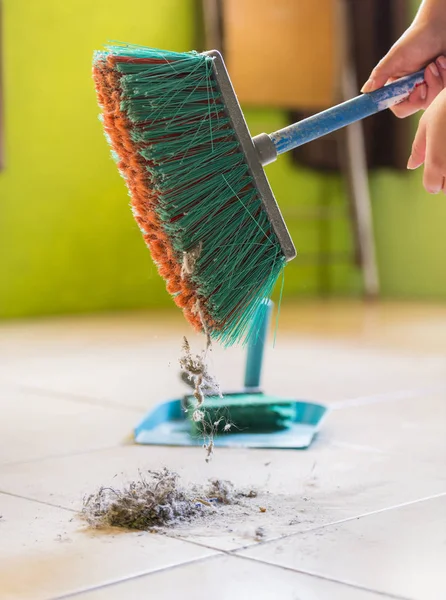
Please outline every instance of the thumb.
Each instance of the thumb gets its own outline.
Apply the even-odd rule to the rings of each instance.
[[[412,147],[412,151],[408,161],[407,168],[412,170],[417,168],[424,163],[425,159],[426,151],[426,124],[423,118],[422,118],[419,123]]]
[[[373,70],[368,80],[364,85],[360,92],[368,93],[380,88],[386,84],[388,80],[394,77],[402,71],[401,67],[403,62],[401,59],[400,52],[396,49],[390,51],[378,64]]]
[[[410,52],[411,42],[413,34],[409,29],[396,43],[381,60],[373,70],[368,80],[361,90],[364,93],[368,93],[384,86],[390,78],[400,77],[410,72],[407,69],[411,67]]]

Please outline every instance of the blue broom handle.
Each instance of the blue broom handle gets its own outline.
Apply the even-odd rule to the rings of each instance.
[[[405,99],[417,86],[424,82],[424,70],[404,77],[373,92],[364,94],[280,130],[269,135],[276,149],[277,154],[281,154],[346,126],[390,107]]]

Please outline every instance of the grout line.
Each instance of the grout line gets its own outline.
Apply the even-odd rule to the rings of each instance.
[[[163,535],[167,538],[188,544],[211,551],[218,555],[234,556],[233,553],[240,548],[236,548],[231,550],[220,549],[186,537],[165,532]],[[63,510],[72,513],[78,514],[78,510],[55,504],[34,498],[10,492],[4,490],[0,490],[0,495],[5,495],[7,496],[21,499],[46,506]],[[180,564],[171,566],[152,571],[135,576],[136,577],[141,577],[148,574],[166,570],[189,563],[182,563]],[[194,559],[190,561],[191,563],[215,557],[211,556],[198,559]],[[106,585],[112,585],[121,581],[120,580]],[[97,586],[101,588],[106,586]],[[82,592],[74,592],[77,594]],[[60,598],[66,598],[64,596]],[[54,600],[59,600],[58,598]]]
[[[292,537],[296,537],[303,534],[310,533],[332,526],[339,525],[363,518],[398,509],[417,504],[418,503],[435,499],[446,496],[446,491],[437,494],[409,501],[388,507],[372,511],[358,515],[344,518],[339,520],[327,523],[299,531],[284,535],[257,543],[256,547],[265,545],[282,540],[288,539]],[[252,545],[239,548],[231,552],[237,553],[252,548]]]
[[[205,549],[216,551],[227,556],[236,556],[234,553],[238,551],[239,549],[248,548],[254,547],[258,545],[258,542],[254,542],[248,546],[231,549],[224,549],[209,545],[203,542],[199,542],[194,539],[172,534],[166,533],[165,532],[165,536],[174,539],[184,541],[202,548],[207,548]]]
[[[392,392],[363,396],[338,401],[330,404],[329,407],[332,410],[338,410],[346,408],[362,406],[372,404],[376,404],[384,402],[416,398],[422,395],[441,392],[446,390],[446,386],[442,385],[430,386],[432,387],[409,389],[411,390],[400,390]]]
[[[410,600],[409,597],[397,595],[379,590],[373,589],[357,584],[343,580],[336,579],[331,577],[325,576],[319,573],[314,572],[301,569],[296,569],[283,565],[252,557],[251,557],[241,555],[236,557],[256,563],[270,566],[282,569],[288,572],[301,574],[325,581],[342,585],[355,589],[383,596],[383,598],[398,600]]]
[[[252,563],[264,565],[296,574],[300,574],[317,579],[344,586],[354,589],[376,594],[381,596],[385,599],[402,600],[411,600],[406,597],[368,588],[364,586],[345,581],[332,578],[313,572],[298,569],[294,569],[283,565],[272,563],[263,560],[245,556],[231,555],[224,552],[220,552],[212,556],[205,557],[184,562],[146,572],[128,576],[115,581],[110,582],[83,589],[53,598],[52,600],[65,600],[78,597],[82,595],[102,589],[112,587],[132,581],[165,572],[171,571],[180,568],[202,563],[206,563],[217,559],[226,554],[232,558],[244,560]]]
[[[21,499],[36,503],[50,507],[59,509],[67,511],[73,513],[78,513],[75,509],[68,508],[60,505],[55,504],[45,501],[34,498],[29,497],[14,493],[3,490],[0,489],[0,493],[7,496]]]
[[[119,410],[123,410],[129,412],[133,412],[144,413],[146,409],[131,405],[122,405],[117,402],[89,396],[85,396],[81,394],[74,394],[70,392],[57,391],[57,390],[42,388],[30,385],[26,385],[13,383],[9,383],[9,385],[19,390],[41,396],[45,396],[58,399],[63,398],[77,402],[100,407]]]
[[[240,546],[230,550],[220,548],[197,541],[192,538],[188,538],[180,535],[171,534],[166,532],[166,537],[187,542],[200,547],[219,552],[228,556],[246,556],[237,554],[242,551],[249,550],[275,542],[319,530],[328,527],[370,516],[391,510],[396,509],[445,496],[446,492],[442,492],[434,495],[410,501],[389,507],[366,513],[349,517],[335,521],[296,531],[290,534],[281,535],[275,538],[271,538],[262,542],[254,542],[245,546]]]
[[[118,580],[71,592],[65,595],[55,597],[51,600],[63,600],[71,598],[96,590],[109,587],[154,574],[197,563],[205,562],[223,556],[237,558],[267,565],[294,573],[298,573],[368,592],[381,595],[385,598],[391,598],[395,600],[411,600],[405,597],[368,588],[360,585],[341,580],[334,579],[314,572],[296,569],[239,553],[244,550],[249,550],[275,542],[322,529],[331,526],[340,524],[381,513],[426,501],[446,496],[446,491],[436,494],[374,511],[328,523],[287,535],[284,535],[261,542],[229,550],[217,548],[179,536],[166,534],[169,538],[211,551],[214,555],[196,559],[129,576]],[[71,512],[77,511],[59,505],[0,490],[0,494],[22,499]]]
[[[346,523],[363,518],[412,505],[446,496],[446,491],[437,494],[409,501],[388,507],[349,517],[293,532],[293,533],[283,535],[260,542],[252,543],[245,546],[239,546],[231,550],[224,549],[213,546],[179,535],[172,534],[165,532],[166,537],[190,544],[229,556],[245,556],[237,553],[247,550],[263,546],[283,540],[320,530],[329,527]],[[0,489],[0,493],[12,497],[14,497],[74,513],[78,510],[34,498],[6,491]]]
[[[214,556],[209,556],[190,560],[180,563],[163,567],[134,575],[130,575],[117,580],[102,584],[100,584],[73,592],[52,598],[51,600],[65,600],[71,598],[76,598],[77,596],[98,590],[114,586],[119,584],[164,572],[173,570],[181,567],[216,559],[220,556],[217,552]]]

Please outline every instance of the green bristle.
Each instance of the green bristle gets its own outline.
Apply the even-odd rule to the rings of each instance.
[[[226,346],[250,337],[254,329],[253,318],[262,300],[269,297],[286,261],[261,200],[238,140],[228,118],[220,91],[214,78],[211,57],[195,53],[175,53],[134,46],[112,46],[108,50],[111,54],[126,57],[160,59],[164,62],[154,64],[127,62],[118,62],[116,67],[121,75],[122,100],[121,109],[134,126],[131,135],[139,154],[143,157],[160,199],[158,213],[180,263],[184,253],[200,245],[201,251],[190,278],[208,313],[219,325],[209,333]],[[95,61],[102,61],[106,55],[98,52]]]

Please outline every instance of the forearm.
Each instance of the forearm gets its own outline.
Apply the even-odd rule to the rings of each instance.
[[[423,0],[417,13],[415,20],[415,22],[430,22],[441,21],[446,23],[446,0]]]

